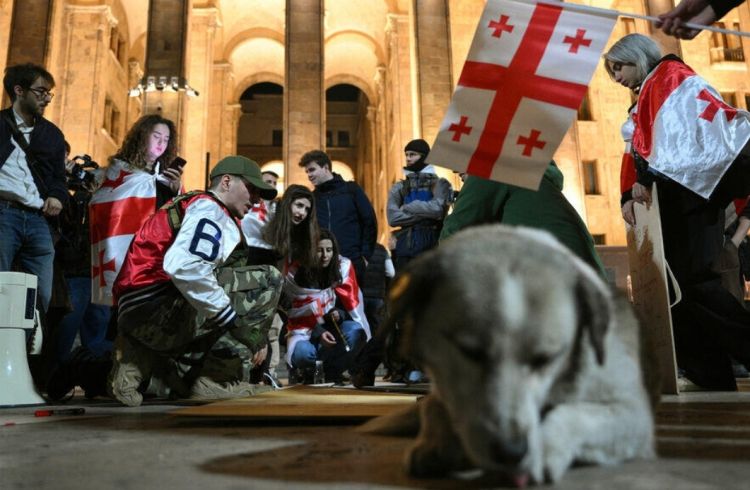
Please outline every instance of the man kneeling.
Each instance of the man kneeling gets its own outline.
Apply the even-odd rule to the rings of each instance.
[[[245,266],[246,258],[239,221],[260,198],[271,200],[277,191],[263,182],[258,164],[244,157],[230,156],[220,161],[212,171],[209,192],[194,192],[179,196],[165,205],[146,221],[131,244],[113,289],[118,306],[118,332],[108,386],[112,395],[125,405],[139,406],[149,381],[164,385],[179,396],[201,399],[216,399],[246,396],[269,389],[263,386],[249,384],[246,378],[252,364],[259,364],[265,356],[266,335],[278,302],[281,280],[280,272],[271,266]]]

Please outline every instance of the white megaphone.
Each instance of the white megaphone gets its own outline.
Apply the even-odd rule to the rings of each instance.
[[[27,351],[26,330],[33,330],[37,324],[36,299],[37,279],[34,275],[16,272],[0,272],[0,406],[40,405],[45,403],[44,399],[36,392],[27,361]],[[35,349],[41,345],[40,327],[34,339]]]

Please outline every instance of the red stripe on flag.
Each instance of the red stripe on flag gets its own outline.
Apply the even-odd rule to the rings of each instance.
[[[334,289],[338,298],[346,310],[349,311],[354,310],[359,304],[359,288],[357,283],[355,270],[352,263],[350,263],[348,273],[341,283],[337,286]]]
[[[631,190],[637,179],[637,177],[633,155],[627,150],[622,157],[621,165],[620,184],[621,194]]]
[[[668,60],[659,64],[652,75],[643,86],[639,95],[635,118],[636,128],[633,138],[633,146],[642,157],[646,158],[650,156],[653,146],[653,124],[661,107],[669,97],[686,79],[695,75],[694,71],[688,66],[683,63],[673,60]]]
[[[113,236],[135,234],[150,215],[155,212],[156,201],[154,197],[146,198],[131,197],[115,201],[90,204],[91,243],[97,243],[102,240]]]
[[[515,56],[508,67],[479,62],[466,61],[458,85],[496,91],[490,111],[477,147],[472,155],[466,171],[473,175],[489,178],[496,160],[502,152],[505,139],[522,98],[528,98],[577,110],[587,90],[587,86],[536,75],[537,70],[562,11],[560,7],[540,4],[536,6]]]

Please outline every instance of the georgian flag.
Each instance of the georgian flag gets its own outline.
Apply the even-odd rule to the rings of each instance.
[[[677,59],[669,59],[661,62],[647,77],[642,85],[637,104],[633,148],[649,163],[649,167],[663,174],[703,197],[708,199],[723,175],[750,138],[750,113],[727,105],[722,99],[719,93],[689,67]]]
[[[125,162],[115,160],[107,167],[104,182],[94,194],[89,205],[91,250],[92,303],[104,305],[113,305],[112,287],[121,267],[130,244],[135,234],[146,220],[156,209],[156,176],[144,171],[130,169]]]
[[[353,265],[348,258],[339,256],[340,270],[342,282],[335,286],[324,289],[303,288],[294,282],[294,276],[297,271],[296,263],[286,266],[285,276],[284,291],[292,297],[292,305],[288,312],[288,333],[286,361],[291,366],[291,358],[296,343],[310,338],[311,330],[319,323],[323,323],[323,316],[335,307],[337,298],[341,301],[343,307],[354,321],[362,325],[368,341],[371,337],[371,330],[364,311],[364,300],[358,285]]]
[[[575,117],[617,17],[615,12],[596,9],[586,12],[567,10],[565,4],[536,3],[530,0],[488,0],[479,22],[473,41],[450,105],[447,110],[427,162],[470,174],[536,190],[548,164]]]

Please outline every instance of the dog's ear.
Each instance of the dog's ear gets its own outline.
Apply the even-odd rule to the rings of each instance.
[[[384,337],[394,330],[397,323],[401,332],[400,347],[403,356],[413,358],[416,354],[413,348],[413,339],[415,332],[415,326],[429,301],[434,287],[440,277],[439,268],[435,261],[426,261],[427,257],[421,257],[408,265],[405,271],[397,276],[389,292],[389,314],[379,331]]]
[[[601,366],[604,362],[605,356],[604,345],[605,337],[613,314],[612,307],[612,301],[608,290],[599,277],[592,277],[596,274],[591,270],[582,270],[578,277],[576,285],[576,296],[578,305],[579,321],[584,330],[587,331],[595,352],[597,361]]]

